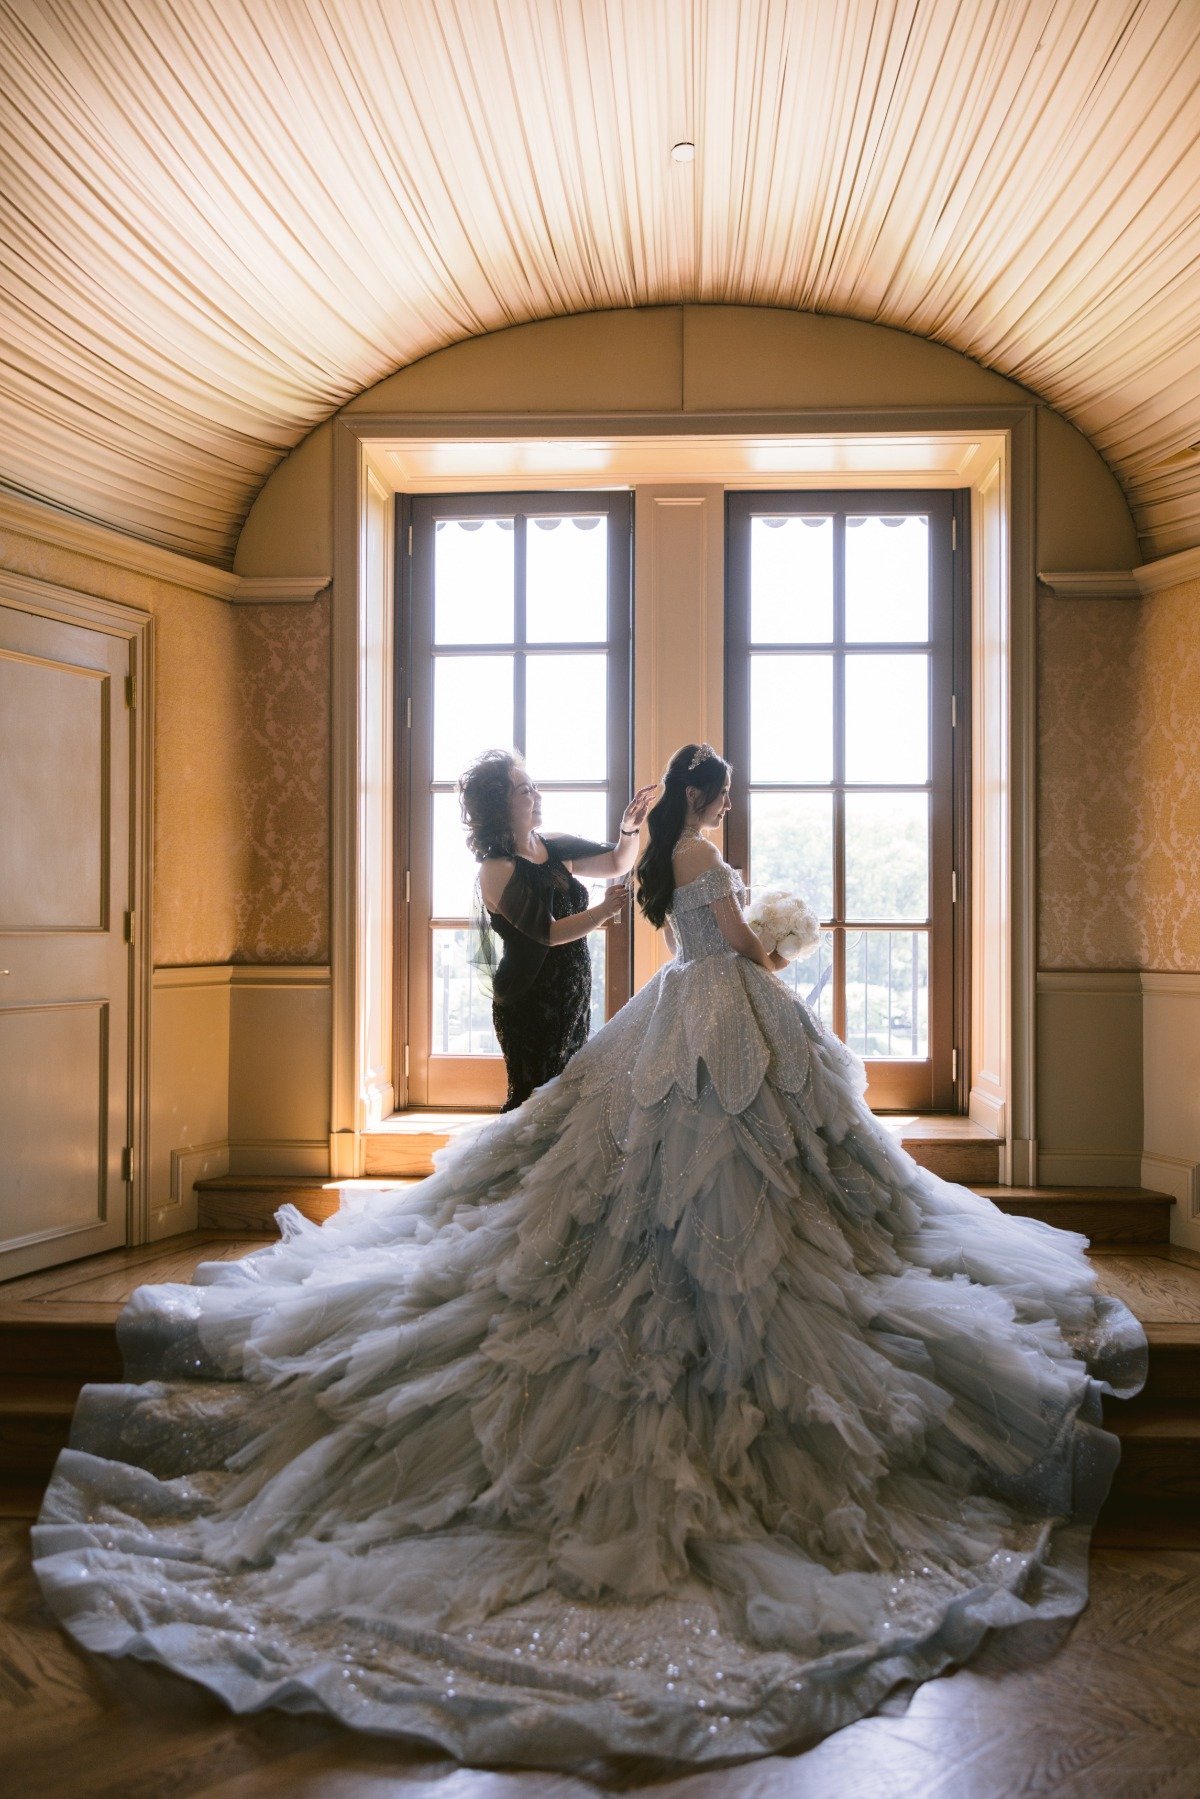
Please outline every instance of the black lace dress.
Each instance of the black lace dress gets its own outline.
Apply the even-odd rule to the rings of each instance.
[[[548,854],[543,864],[519,856],[501,902],[505,910],[489,913],[489,922],[505,949],[494,976],[492,1019],[505,1061],[509,1086],[502,1112],[514,1110],[538,1087],[559,1074],[588,1038],[591,1004],[591,972],[587,937],[559,946],[544,942],[546,923],[586,910],[589,893],[567,868],[568,852],[581,856],[611,847],[578,839],[543,838]]]

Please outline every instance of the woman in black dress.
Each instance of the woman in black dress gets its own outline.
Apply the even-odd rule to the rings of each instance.
[[[521,1105],[537,1087],[559,1074],[588,1037],[592,981],[586,935],[621,915],[628,897],[623,883],[608,888],[599,902],[589,908],[587,891],[577,876],[620,878],[630,872],[636,857],[640,828],[656,788],[641,788],[624,812],[616,846],[560,834],[540,834],[541,795],[518,756],[498,749],[481,755],[459,780],[459,795],[469,848],[480,863],[480,937],[484,958],[492,969],[494,1027],[505,1059],[508,1087],[503,1112]],[[492,939],[493,931],[504,949],[497,964]]]

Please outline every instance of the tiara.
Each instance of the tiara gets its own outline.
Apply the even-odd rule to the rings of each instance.
[[[687,772],[691,772],[704,761],[711,759],[716,759],[716,751],[707,743],[702,743],[696,749],[689,763]]]

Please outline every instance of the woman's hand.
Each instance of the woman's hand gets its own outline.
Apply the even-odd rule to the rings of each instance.
[[[624,882],[618,882],[606,889],[600,900],[592,909],[598,916],[596,921],[599,926],[606,927],[621,917],[625,910],[629,897],[628,890]]]
[[[657,783],[639,788],[623,812],[621,823],[621,831],[627,833],[639,828],[647,815],[657,791]]]
[[[774,972],[781,972],[786,969],[788,965],[787,960],[777,950],[769,952],[769,965]]]

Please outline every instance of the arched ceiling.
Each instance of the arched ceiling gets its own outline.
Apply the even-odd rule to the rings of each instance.
[[[385,373],[449,342],[514,322],[583,310],[688,300],[784,305],[887,323],[941,342],[1026,385],[1069,416],[1107,457],[1128,492],[1148,558],[1200,543],[1200,4],[1195,0],[0,0],[0,220],[6,267],[0,306],[0,481],[168,547],[227,562],[249,504],[271,468],[315,423]],[[668,151],[681,138],[695,139],[696,161],[675,164]]]

